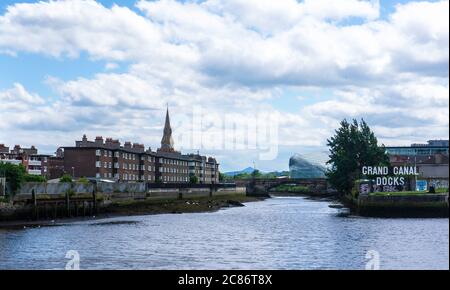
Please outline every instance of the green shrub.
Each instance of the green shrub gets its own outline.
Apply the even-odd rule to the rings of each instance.
[[[70,175],[66,174],[64,175],[60,178],[59,182],[64,183],[71,183],[72,181],[72,177]]]
[[[25,179],[26,171],[25,167],[21,164],[20,165],[16,165],[8,163],[4,163],[0,161],[0,175],[6,177],[6,182],[9,183],[12,194],[13,195],[20,189],[21,185],[24,181]]]
[[[438,188],[434,191],[436,191],[436,193],[448,193],[449,191],[449,189],[447,188]]]
[[[193,175],[191,176],[190,177],[190,183],[193,184],[198,184],[199,181],[197,176]]]
[[[86,185],[89,184],[89,180],[87,178],[83,177],[82,177],[78,180],[78,184],[79,183]]]
[[[34,182],[45,183],[47,181],[46,177],[42,176],[36,175],[25,174],[24,177],[24,181],[27,182]]]
[[[273,190],[281,192],[298,193],[309,193],[310,191],[309,187],[296,185],[282,184],[284,185],[280,185],[274,188]]]

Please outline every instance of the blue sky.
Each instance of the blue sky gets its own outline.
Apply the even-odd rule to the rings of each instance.
[[[250,166],[255,162],[264,170],[287,170],[288,157],[295,153],[307,153],[313,158],[326,150],[326,141],[342,118],[364,118],[370,121],[381,142],[390,145],[402,145],[434,138],[448,138],[448,66],[448,21],[448,1],[379,1],[379,10],[376,1],[343,0],[339,3],[327,0],[300,2],[286,0],[277,2],[236,0],[228,1],[213,0],[197,2],[175,1],[55,1],[49,4],[37,1],[5,1],[0,4],[0,97],[4,105],[1,117],[0,143],[34,145],[49,154],[59,145],[70,145],[83,134],[110,136],[145,143],[153,148],[158,146],[165,104],[170,103],[178,136],[185,130],[191,130],[193,138],[197,138],[189,122],[176,122],[191,116],[198,105],[218,119],[231,116],[243,131],[264,112],[279,121],[276,137],[264,138],[255,150],[246,145],[244,149],[218,150],[210,144],[197,145],[181,140],[180,149],[220,155],[224,170],[234,170]],[[261,150],[276,145],[278,154],[268,160],[261,159]],[[212,125],[205,131],[218,133],[221,125]],[[237,136],[225,136],[224,145]],[[18,3],[29,3],[29,6],[14,6]],[[435,112],[428,116],[422,111]],[[263,122],[262,129],[269,126]]]

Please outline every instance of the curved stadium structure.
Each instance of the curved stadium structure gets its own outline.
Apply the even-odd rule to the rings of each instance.
[[[326,168],[316,162],[305,156],[298,154],[296,154],[290,158],[289,162],[289,166],[290,174],[291,178],[306,178],[304,179],[313,178],[325,178],[325,174]]]

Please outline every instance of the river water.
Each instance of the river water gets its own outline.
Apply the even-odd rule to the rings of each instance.
[[[247,203],[246,207],[226,209],[213,213],[184,214],[125,217],[77,222],[59,226],[10,230],[0,230],[0,269],[64,269],[68,261],[65,254],[71,250],[77,251],[80,257],[80,269],[364,269],[368,262],[379,264],[381,269],[449,269],[449,219],[393,219],[365,218],[345,215],[337,209],[329,208],[329,202],[313,201],[299,197],[278,197],[261,202]]]

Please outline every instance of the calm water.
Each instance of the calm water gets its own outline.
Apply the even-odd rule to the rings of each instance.
[[[338,210],[329,208],[327,202],[312,201],[301,198],[275,198],[262,202],[250,203],[244,208],[234,208],[212,213],[132,217],[80,222],[62,226],[19,230],[0,230],[0,269],[64,269],[67,262],[66,251],[77,250],[81,258],[80,265],[82,269],[281,269],[365,269],[367,251],[376,249],[380,254],[380,265],[382,269],[449,269],[449,219],[382,219],[351,217],[343,217]]]

